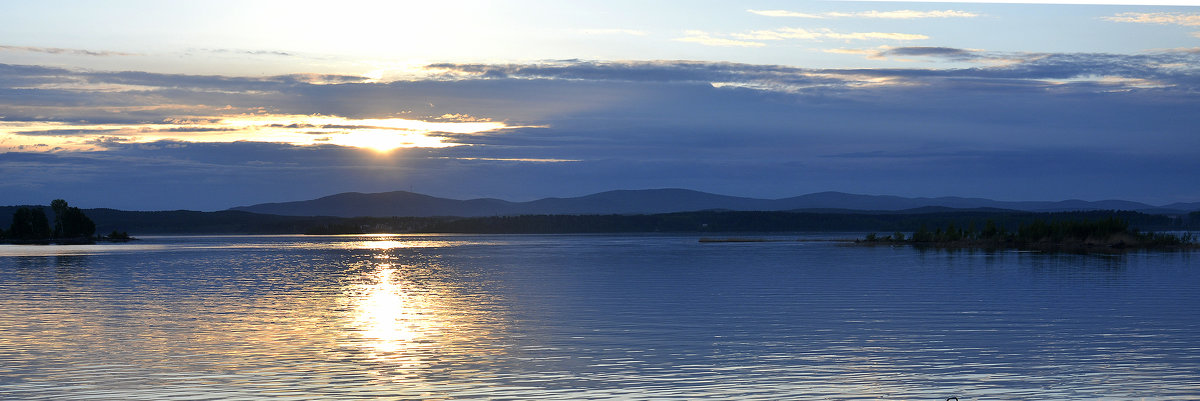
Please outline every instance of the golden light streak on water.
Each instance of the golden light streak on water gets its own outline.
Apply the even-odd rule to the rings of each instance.
[[[368,345],[381,353],[391,353],[419,346],[418,340],[423,336],[434,334],[438,326],[431,318],[430,306],[415,294],[406,292],[404,288],[393,281],[395,270],[388,264],[381,264],[375,276],[375,283],[362,286],[361,291],[366,295],[359,299],[355,312],[355,325],[363,337],[368,340]]]
[[[495,358],[507,352],[496,343],[500,332],[506,329],[505,319],[500,312],[487,306],[495,303],[487,294],[462,286],[462,272],[450,271],[435,261],[415,260],[399,255],[418,253],[464,243],[397,236],[371,236],[361,241],[342,242],[345,250],[370,252],[370,259],[363,261],[356,270],[354,282],[345,289],[336,304],[345,305],[346,314],[341,320],[346,322],[343,347],[354,350],[375,363],[371,372],[379,382],[419,386],[428,374],[446,362]],[[474,380],[467,371],[453,373],[460,380]]]

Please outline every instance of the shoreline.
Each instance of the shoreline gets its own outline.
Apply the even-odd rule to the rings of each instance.
[[[5,239],[0,239],[0,245],[44,245],[48,246],[53,245],[90,245],[108,243],[122,243],[139,240],[137,238],[129,237],[131,238],[118,238],[114,239],[106,238],[78,238],[56,239],[23,240]]]
[[[1045,252],[1117,254],[1134,251],[1152,251],[1171,252],[1200,250],[1200,244],[1163,245],[1143,244],[1073,243],[1001,243],[969,241],[965,242],[960,241],[950,242],[872,241],[854,240],[845,245],[870,247],[879,246],[909,246],[920,249],[971,250],[998,251],[1034,251]]]

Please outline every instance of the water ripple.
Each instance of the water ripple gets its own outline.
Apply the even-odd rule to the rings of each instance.
[[[260,237],[157,237],[134,246],[0,248],[0,289],[6,297],[0,313],[0,399],[412,399],[946,399],[1200,399],[1200,290],[1200,270],[1190,253],[1135,253],[1116,258],[1018,253],[923,252],[907,248],[845,248],[828,244],[791,242],[700,244],[690,236],[268,236]]]

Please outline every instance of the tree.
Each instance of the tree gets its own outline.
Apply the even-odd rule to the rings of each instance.
[[[67,211],[68,205],[66,201],[62,199],[55,199],[50,204],[51,208],[55,215],[52,236],[58,238],[63,237],[63,218]]]
[[[981,235],[982,239],[992,239],[1000,235],[1000,231],[996,224],[994,220],[987,220],[983,231]]]
[[[62,199],[56,199],[51,202],[51,207],[55,214],[55,220],[53,234],[53,238],[67,238],[90,237],[95,233],[95,223],[83,213],[82,210],[76,207],[70,207],[66,201]]]
[[[8,234],[11,238],[21,240],[46,240],[50,238],[51,234],[51,230],[47,219],[44,212],[41,208],[33,208],[23,207],[14,212],[13,219]]]
[[[913,234],[912,241],[915,242],[932,242],[934,238],[933,239],[933,234],[928,231],[925,224],[923,222],[919,227],[918,231]]]
[[[64,212],[68,208],[68,204],[65,200],[61,199],[54,199],[50,205],[53,211],[57,214]]]

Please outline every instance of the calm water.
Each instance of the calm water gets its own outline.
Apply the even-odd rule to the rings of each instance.
[[[947,399],[1199,399],[1200,389],[1200,253],[1136,253],[1117,257],[971,252],[923,252],[908,248],[854,248],[819,242],[701,243],[689,236],[419,236],[289,237],[161,237],[130,244],[81,247],[0,246],[0,399],[358,399],[377,396],[399,399]]]

